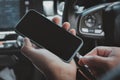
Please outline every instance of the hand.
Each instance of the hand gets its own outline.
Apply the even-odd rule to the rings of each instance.
[[[87,64],[85,65],[88,65],[93,74],[97,77],[100,77],[108,71],[120,64],[120,48],[118,47],[97,47],[94,49],[83,57],[83,58],[80,59],[78,63],[83,66],[83,65]]]
[[[21,50],[22,50],[23,54],[29,59],[30,59],[32,63],[36,66],[36,68],[43,72],[48,79],[49,80],[75,80],[76,78],[76,65],[73,59],[70,63],[66,63],[64,62],[58,57],[52,53],[45,49],[41,49],[35,48],[28,38],[25,38],[24,41],[25,43]],[[71,29],[69,30],[70,26],[71,25],[67,22],[65,22],[62,27],[71,33],[75,35],[76,33],[74,29]],[[54,18],[53,21],[58,24],[60,20],[58,18]]]

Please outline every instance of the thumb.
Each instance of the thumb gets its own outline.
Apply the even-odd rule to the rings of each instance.
[[[107,59],[108,58],[99,56],[95,55],[97,56],[85,56],[79,60],[78,64],[82,66],[85,65],[87,65],[91,67],[94,66],[101,65],[102,63],[102,65],[107,63]]]
[[[32,43],[30,42],[29,38],[25,37],[24,39],[24,43],[23,47],[32,47]]]
[[[21,51],[23,54],[23,55],[27,56],[32,53],[34,48],[33,48],[32,44],[28,38],[24,38],[24,43],[21,49]]]

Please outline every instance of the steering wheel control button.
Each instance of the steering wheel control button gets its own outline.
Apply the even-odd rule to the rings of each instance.
[[[90,16],[85,17],[85,25],[88,27],[94,27],[96,22],[95,16],[92,15]]]
[[[103,30],[97,29],[96,28],[95,33],[99,34],[103,32],[101,31]]]
[[[88,28],[82,28],[82,32],[88,33]]]
[[[93,29],[89,29],[89,31],[87,32],[91,33],[95,33],[95,30]]]

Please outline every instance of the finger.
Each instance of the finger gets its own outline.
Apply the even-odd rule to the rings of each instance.
[[[69,32],[74,35],[76,35],[76,33],[75,29],[70,29],[70,31]]]
[[[84,66],[82,65],[87,65],[91,67],[96,65],[94,64],[99,65],[100,65],[104,63],[107,63],[107,58],[99,56],[85,56],[79,60],[78,64]]]
[[[54,17],[52,20],[54,23],[59,24],[60,22],[60,18],[58,17]]]
[[[80,59],[78,62],[79,65],[82,66],[86,65],[89,61],[87,60],[91,59],[91,56],[85,56],[81,58]]]
[[[24,38],[24,46],[28,47],[32,47],[32,44],[28,38]]]
[[[111,52],[112,52],[112,48],[110,47],[105,47],[101,46],[96,48],[97,52],[97,55],[105,57],[108,57]]]
[[[38,49],[40,48],[36,45],[34,44],[33,44],[32,43],[32,47]]]
[[[110,61],[106,58],[99,56],[87,56],[82,58],[81,58],[78,63],[78,64],[82,66],[87,65],[88,67],[95,76],[100,76],[103,72],[105,70],[110,70],[108,68],[109,62]]]
[[[66,29],[64,30],[69,30],[70,28],[70,23],[66,22],[64,22],[62,28]]]
[[[84,66],[85,65],[83,61],[85,60],[81,60],[83,59],[81,57],[77,63],[81,66]]]
[[[31,51],[32,45],[32,44],[28,38],[24,38],[24,44],[22,48],[21,49],[22,52],[25,53],[27,53],[30,49]]]
[[[84,56],[93,55],[91,56],[96,55],[106,57],[108,57],[111,52],[112,52],[112,48],[108,47],[106,47],[100,46],[95,48],[87,54]]]

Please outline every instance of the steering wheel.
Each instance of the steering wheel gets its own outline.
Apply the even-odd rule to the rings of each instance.
[[[88,8],[92,6],[96,5],[100,3],[102,3],[102,1],[98,0],[91,0],[93,1],[89,0],[65,0],[65,6],[63,14],[63,22],[67,21],[71,23],[72,28],[75,28],[76,30],[75,26],[77,26],[78,17],[76,13],[74,13],[78,11],[77,10],[78,8],[76,7],[81,6],[85,6],[83,7]]]
[[[119,18],[120,20],[119,14],[120,8],[119,3],[120,5],[119,0],[117,3],[118,5],[110,3],[108,3],[109,2],[113,2],[113,0],[111,1],[103,0],[99,1],[101,0],[91,0],[93,1],[89,0],[66,0],[65,2],[65,6],[63,14],[63,20],[61,21],[65,22],[66,21],[70,23],[71,24],[71,28],[72,28],[76,29],[77,33],[77,35],[83,39],[84,43],[83,47],[80,51],[83,55],[90,51],[92,49],[96,46],[102,46],[100,45],[109,46],[120,46],[120,41],[119,34],[120,36],[119,30],[120,26],[118,25],[120,24],[119,20],[120,22]],[[88,33],[87,36],[84,34],[79,33],[78,28],[81,15],[81,14],[85,15],[90,12],[92,12],[92,8],[97,7],[97,5],[100,10],[99,6],[100,7],[99,5],[102,5],[101,9],[105,11],[105,12],[101,14],[105,16],[101,18],[101,22],[102,20],[105,24],[102,26],[101,30],[102,30],[105,32],[99,36],[94,34],[89,35]],[[110,14],[112,15],[111,22],[112,24],[113,22],[112,26],[110,25],[108,21],[111,21],[109,20],[108,20],[110,16],[108,15]],[[84,9],[80,11],[79,12],[80,7],[84,7]],[[105,7],[108,7],[109,9],[110,10],[106,10]],[[116,9],[113,6],[119,6]],[[100,16],[97,14],[99,18],[100,20]],[[109,4],[113,5],[111,6],[109,6]],[[112,11],[113,11],[113,13],[109,12]],[[94,16],[91,17],[94,19]],[[114,28],[113,26],[114,24],[115,26]],[[86,12],[85,13],[85,14],[82,13]],[[92,24],[94,22],[93,20]],[[99,37],[103,36],[102,37],[102,38]],[[103,5],[101,4],[104,3]],[[84,37],[83,35],[84,35],[85,35]],[[93,3],[95,4],[92,4]],[[88,5],[89,4],[91,5]],[[113,15],[114,14],[116,15]],[[115,21],[112,21],[113,20]],[[100,25],[100,22],[99,23]],[[98,39],[99,38],[101,39]]]

